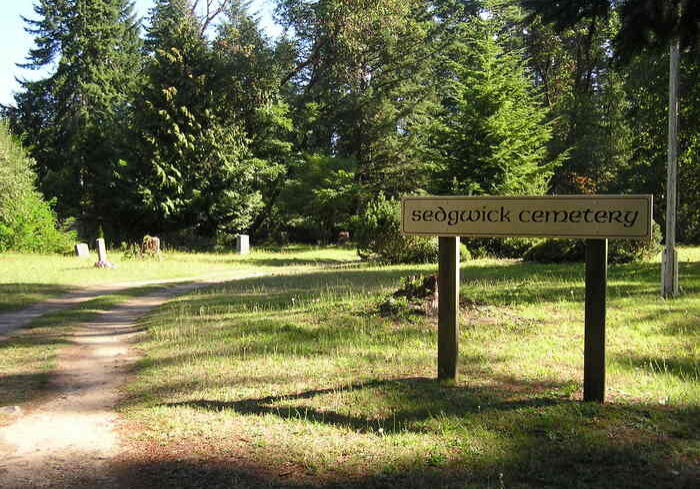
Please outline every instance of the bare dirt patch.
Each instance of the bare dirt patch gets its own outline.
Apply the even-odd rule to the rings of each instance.
[[[135,335],[139,332],[136,322],[144,314],[175,296],[218,281],[182,284],[129,300],[110,311],[103,313],[94,321],[82,324],[70,336],[70,345],[61,350],[56,371],[48,388],[54,395],[51,399],[21,415],[11,424],[0,429],[0,488],[9,489],[50,488],[54,489],[88,487],[112,488],[121,487],[113,463],[122,451],[116,431],[118,422],[114,409],[119,399],[119,389],[126,380],[130,368],[137,358],[137,352],[132,347]]]

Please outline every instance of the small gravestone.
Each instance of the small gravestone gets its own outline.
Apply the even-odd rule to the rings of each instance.
[[[239,235],[237,241],[236,252],[239,254],[250,254],[250,242],[249,235]]]
[[[20,406],[2,406],[4,407],[0,407],[0,413],[10,415],[18,415],[22,413],[22,410]]]
[[[105,240],[102,238],[98,238],[96,241],[98,253],[98,261],[107,261],[107,257]]]
[[[116,268],[114,264],[113,264],[107,260],[107,256],[105,240],[103,238],[99,238],[96,240],[98,255],[98,260],[95,264],[95,267],[102,268]]]
[[[160,247],[161,243],[159,237],[150,236],[146,235],[148,236],[144,236],[141,247],[141,254],[145,256],[159,256],[161,251]]]
[[[85,243],[77,243],[75,246],[75,255],[79,258],[89,258],[90,253],[89,252],[89,248],[87,244]]]

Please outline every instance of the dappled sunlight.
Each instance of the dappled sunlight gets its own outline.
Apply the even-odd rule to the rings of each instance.
[[[240,280],[197,292],[158,309],[140,324],[149,333],[143,344],[147,355],[139,364],[139,374],[120,410],[136,424],[147,427],[136,446],[158,446],[164,463],[172,463],[171,453],[192,452],[179,468],[207,480],[229,477],[283,486],[362,487],[388,480],[406,487],[426,487],[443,480],[456,487],[502,480],[506,487],[522,482],[536,486],[542,480],[561,485],[573,476],[620,486],[633,477],[650,477],[662,488],[691,478],[690,467],[667,461],[667,452],[677,446],[674,435],[660,440],[658,433],[693,432],[691,417],[698,404],[696,357],[688,352],[694,335],[683,333],[696,318],[694,298],[686,296],[672,303],[658,299],[658,266],[611,267],[608,324],[609,377],[607,406],[580,403],[583,362],[583,265],[558,266],[476,260],[463,264],[459,382],[450,385],[436,382],[436,318],[417,314],[406,318],[381,316],[378,306],[408,275],[434,273],[435,265],[377,267],[366,264]],[[214,452],[241,469],[216,468]],[[146,473],[157,470],[159,461],[139,468]],[[695,267],[691,268],[689,288],[696,287]],[[214,463],[201,472],[197,463]],[[667,477],[669,465],[680,475]]]

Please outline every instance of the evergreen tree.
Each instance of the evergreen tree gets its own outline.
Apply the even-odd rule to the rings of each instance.
[[[692,0],[521,0],[524,6],[534,13],[542,16],[546,23],[554,24],[559,32],[577,25],[584,21],[591,26],[590,35],[594,34],[596,24],[601,20],[605,20],[615,12],[619,13],[621,20],[621,27],[613,39],[617,54],[620,58],[627,59],[645,49],[663,49],[668,47],[672,39],[677,38],[683,49],[691,50],[700,47],[700,3]]]
[[[263,34],[257,20],[251,16],[241,2],[235,0],[228,7],[220,24],[213,47],[215,59],[216,92],[219,100],[218,115],[225,124],[242,124],[247,138],[247,162],[254,170],[254,188],[260,192],[264,206],[261,213],[257,215],[251,227],[258,238],[268,236],[276,224],[271,220],[276,211],[276,204],[289,170],[299,162],[300,156],[293,143],[294,129],[289,107],[282,94],[280,82],[289,69],[285,54],[286,42],[282,41],[275,45]]]
[[[296,33],[299,58],[296,70],[289,77],[296,85],[296,120],[301,138],[301,148],[307,152],[356,162],[355,181],[363,187],[365,196],[357,204],[381,191],[392,197],[425,185],[426,167],[422,149],[426,143],[424,128],[435,106],[431,69],[436,45],[432,43],[436,25],[426,2],[419,0],[393,0],[386,2],[322,0],[311,2],[285,0],[280,3],[279,12],[285,24]]]
[[[38,19],[26,20],[29,32],[35,35],[35,47],[30,51],[25,68],[36,69],[57,66],[49,77],[38,81],[22,83],[23,90],[16,97],[17,108],[12,112],[14,125],[29,146],[37,163],[41,187],[49,197],[57,197],[59,214],[79,216],[91,221],[110,211],[113,200],[120,198],[115,189],[115,176],[119,171],[119,161],[124,144],[125,118],[136,86],[140,63],[138,25],[133,15],[131,3],[126,0],[39,0],[35,7]]]
[[[627,0],[616,2],[609,0],[561,1],[521,0],[531,12],[532,28],[541,20],[547,25],[530,32],[549,32],[549,45],[560,45],[570,58],[577,73],[590,73],[577,96],[578,104],[563,104],[553,109],[564,121],[570,113],[567,131],[569,145],[575,146],[566,167],[573,168],[577,174],[590,176],[599,192],[652,193],[656,195],[655,220],[663,223],[665,216],[664,193],[666,174],[668,107],[668,50],[671,40],[678,39],[682,50],[680,108],[679,187],[679,234],[681,239],[697,239],[699,219],[693,209],[697,209],[697,150],[694,143],[697,139],[698,99],[694,89],[698,85],[696,65],[700,44],[700,3],[686,0]],[[585,42],[571,42],[573,32],[583,32]],[[538,73],[553,64],[539,62]],[[548,51],[532,46],[534,54]]]
[[[668,85],[668,53],[665,49],[660,52],[652,52],[633,58],[625,69],[624,89],[629,100],[625,115],[628,120],[634,121],[631,147],[633,152],[629,164],[621,169],[612,191],[627,193],[650,193],[658,196],[654,201],[655,221],[664,222],[666,203],[662,197],[665,191],[667,172],[668,114],[667,109]],[[700,241],[700,141],[700,127],[697,122],[700,118],[700,52],[688,52],[681,55],[681,68],[683,76],[680,86],[680,94],[678,170],[679,201],[678,210],[678,240],[687,243]]]
[[[194,15],[189,0],[158,0],[153,8],[146,43],[149,55],[145,73],[147,79],[142,96],[137,99],[136,126],[142,138],[141,151],[136,162],[136,178],[144,212],[142,224],[157,230],[174,230],[191,229],[199,235],[213,237],[219,232],[241,232],[248,227],[261,206],[261,197],[254,187],[254,163],[249,157],[245,129],[239,117],[221,96],[224,90],[218,83],[217,64],[203,31],[201,21]]]
[[[474,16],[463,24],[456,41],[441,58],[439,78],[443,80],[442,93],[442,111],[434,126],[434,157],[438,164],[436,175],[435,191],[439,193],[484,194],[539,194],[545,192],[554,165],[547,161],[547,143],[552,133],[546,121],[547,112],[533,92],[525,70],[524,62],[519,52],[505,52],[500,45],[495,22]]]

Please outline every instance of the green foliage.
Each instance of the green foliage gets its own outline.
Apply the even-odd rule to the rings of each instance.
[[[381,193],[377,199],[369,203],[363,213],[355,219],[353,229],[359,255],[363,259],[374,259],[387,263],[433,263],[438,261],[438,239],[433,237],[405,236],[400,233],[400,201],[388,200]]]
[[[300,146],[306,153],[331,155],[356,162],[355,180],[362,186],[361,202],[371,200],[380,190],[392,198],[424,186],[430,162],[423,156],[429,143],[425,129],[435,108],[432,69],[436,26],[423,0],[392,0],[381,2],[333,0],[306,1],[284,0],[279,3],[278,11],[283,24],[296,32],[297,64],[287,77],[296,85],[293,94]]]
[[[67,252],[75,238],[74,233],[65,233],[57,229],[56,216],[50,205],[35,188],[36,175],[33,170],[33,162],[17,142],[12,138],[6,123],[0,121],[0,251]]]
[[[216,58],[208,47],[201,22],[192,14],[188,1],[160,0],[153,9],[146,43],[152,55],[146,67],[147,80],[137,104],[136,124],[141,136],[141,164],[136,168],[139,184],[138,193],[155,230],[193,228],[198,235],[212,236],[219,231],[233,233],[246,230],[260,210],[263,202],[260,193],[255,187],[255,182],[265,165],[259,160],[252,158],[248,148],[246,134],[234,111],[241,107],[230,107],[223,95],[229,88],[236,90],[236,85],[226,84],[216,77],[221,57]]]
[[[278,200],[278,211],[281,220],[287,223],[283,229],[302,241],[316,241],[333,242],[339,231],[348,229],[349,222],[358,193],[355,177],[356,163],[351,160],[315,155],[307,155],[302,164],[291,169],[288,179],[285,183]]]
[[[466,239],[464,243],[472,254],[476,257],[482,258],[488,256],[500,258],[521,258],[525,252],[529,250],[533,245],[537,243],[537,239],[516,237],[510,237],[506,238],[474,238]]]
[[[524,63],[519,53],[505,51],[498,37],[495,22],[472,17],[457,33],[455,42],[441,57],[440,78],[444,81],[441,93],[443,109],[434,126],[435,158],[439,162],[435,186],[438,193],[461,194],[540,194],[545,193],[554,165],[547,161],[547,143],[550,138],[550,130],[545,120],[547,115],[525,74]]]
[[[627,59],[646,48],[667,47],[672,39],[678,38],[684,48],[697,48],[700,43],[700,35],[697,25],[700,12],[696,2],[681,0],[571,0],[553,2],[549,0],[522,0],[523,4],[534,12],[542,15],[547,21],[555,24],[559,30],[564,30],[584,21],[595,22],[600,19],[604,20],[617,11],[622,18],[622,28],[613,39],[618,56]]]
[[[535,245],[526,252],[523,257],[524,261],[544,263],[560,263],[585,261],[585,242],[581,240],[557,239],[546,239]],[[612,264],[619,264],[641,262],[651,259],[660,252],[661,231],[658,225],[654,223],[652,229],[652,238],[648,240],[644,239],[630,240],[609,240],[608,253],[608,261]]]
[[[473,256],[466,244],[462,243],[460,243],[460,261],[463,261],[461,262],[472,260]]]
[[[679,33],[682,42],[678,238],[686,243],[700,240],[698,140],[700,87],[696,20],[699,10],[684,0],[567,1],[437,0],[278,0],[276,14],[285,31],[277,40],[270,39],[242,0],[224,0],[217,16],[198,14],[193,0],[155,0],[143,40],[129,0],[36,0],[34,19],[25,21],[35,40],[25,66],[31,69],[52,68],[43,79],[23,82],[14,107],[4,109],[35,161],[39,187],[55,204],[59,217],[78,216],[80,229],[94,231],[101,221],[113,241],[130,240],[154,232],[184,246],[222,246],[241,231],[253,234],[256,240],[334,241],[380,193],[391,199],[417,192],[446,194],[651,193],[655,195],[655,220],[664,222],[666,127],[668,76],[667,40]],[[473,254],[518,257],[529,243],[515,240],[478,240],[468,242]],[[614,62],[627,51],[625,63]]]
[[[652,237],[648,240],[609,240],[609,262],[614,264],[633,263],[642,262],[651,259],[661,251],[661,242],[662,240],[660,226],[655,222],[652,223]]]
[[[554,190],[558,193],[581,193],[581,180],[586,181],[586,193],[650,193],[655,195],[654,218],[663,225],[665,221],[665,186],[666,178],[669,70],[668,41],[679,33],[682,41],[680,76],[679,187],[678,238],[685,242],[694,242],[699,238],[697,211],[697,146],[700,111],[698,100],[699,75],[697,25],[698,11],[693,2],[630,0],[615,2],[604,0],[553,2],[541,0],[528,0],[523,2],[530,10],[525,37],[536,82],[543,89],[555,119],[553,140],[549,147],[554,155],[568,150],[564,163],[553,179]],[[622,57],[625,63],[616,63]]]
[[[16,97],[17,108],[12,111],[14,128],[20,135],[36,161],[40,187],[49,198],[56,198],[58,212],[62,217],[77,216],[93,222],[103,214],[111,216],[113,207],[118,206],[124,194],[119,185],[119,161],[124,151],[124,138],[129,121],[126,116],[136,90],[141,59],[138,21],[134,20],[132,5],[128,0],[65,0],[58,2],[51,0],[39,0],[35,5],[36,20],[26,20],[29,33],[35,34],[35,47],[30,50],[25,67],[35,70],[46,69],[52,73],[44,79],[22,82],[23,90]]]
[[[545,239],[528,250],[523,256],[523,261],[542,263],[555,263],[578,262],[583,261],[585,256],[585,247],[584,242],[580,240],[560,239]]]

